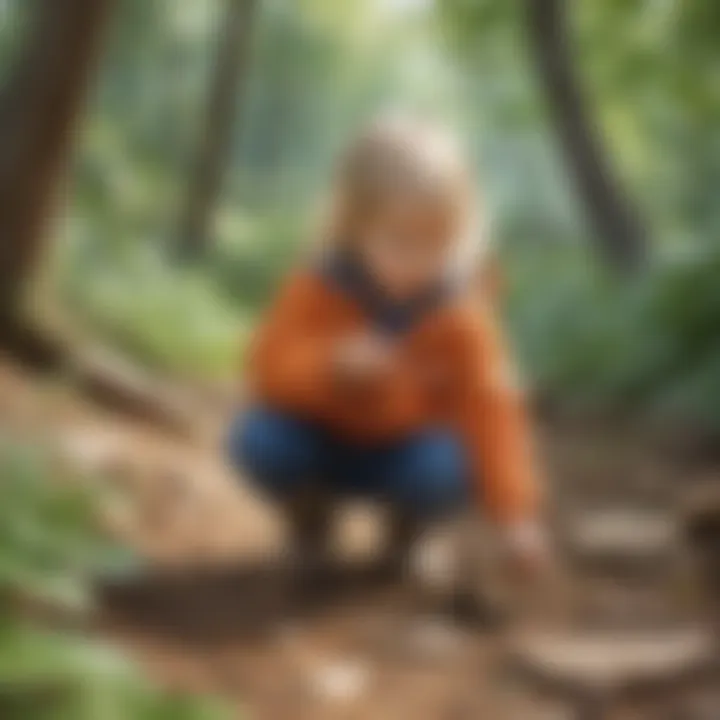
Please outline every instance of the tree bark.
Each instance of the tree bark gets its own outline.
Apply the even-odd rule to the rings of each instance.
[[[77,123],[98,49],[98,40],[114,0],[34,0],[26,44],[12,76],[0,95],[0,344],[33,343],[31,330],[25,326],[22,316],[24,294],[35,267],[43,252],[47,226],[54,202],[59,194],[64,171],[69,162]]]
[[[578,79],[573,70],[565,3],[561,0],[527,0],[528,25],[536,63],[565,157],[591,225],[601,253],[622,270],[634,270],[642,264],[646,250],[646,233],[643,225],[614,174],[595,127],[589,117]]]
[[[34,369],[65,370],[89,397],[106,406],[140,420],[152,422],[176,433],[189,434],[192,423],[187,415],[167,393],[158,391],[157,382],[130,367],[80,351],[51,328],[42,328],[26,316],[24,302],[25,291],[45,248],[47,224],[61,189],[64,172],[70,161],[74,138],[102,32],[116,0],[33,0],[32,15],[24,50],[7,85],[0,93],[0,349]]]
[[[226,0],[227,6],[222,26],[219,30],[219,43],[203,125],[201,138],[192,170],[178,230],[178,249],[180,256],[186,259],[195,259],[203,254],[210,240],[212,218],[222,190],[223,176],[232,152],[233,130],[236,117],[243,114],[238,111],[238,93],[242,94],[249,70],[249,53],[253,23],[258,0]]]

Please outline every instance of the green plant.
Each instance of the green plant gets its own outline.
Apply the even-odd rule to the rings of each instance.
[[[716,281],[720,267],[720,249],[710,244],[696,247],[694,252],[683,256],[669,255],[644,275],[631,281],[619,279],[588,262],[585,254],[572,247],[549,248],[541,252],[522,250],[512,262],[516,269],[512,287],[509,315],[526,370],[540,392],[560,400],[593,407],[603,406],[638,413],[658,413],[674,415],[677,422],[687,420],[714,432],[720,431],[720,372],[720,347],[716,331],[720,310],[720,289]]]
[[[147,366],[188,376],[218,377],[228,375],[237,364],[248,322],[243,315],[201,270],[176,267],[154,247],[132,243],[110,250],[79,241],[77,247],[69,251],[63,260],[62,287],[64,297],[74,315],[103,341],[131,355]]]
[[[0,716],[12,720],[212,720],[228,717],[218,703],[206,699],[173,697],[149,685],[122,655],[102,641],[67,631],[50,630],[32,622],[28,606],[38,599],[58,607],[71,604],[76,611],[86,608],[91,595],[90,584],[93,571],[116,564],[119,552],[99,531],[92,512],[95,493],[74,478],[62,477],[41,450],[5,442],[0,445],[0,474],[4,496],[0,508]]]

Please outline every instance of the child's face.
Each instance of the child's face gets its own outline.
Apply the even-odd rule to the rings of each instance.
[[[375,280],[389,296],[397,300],[411,299],[438,282],[446,271],[452,247],[453,228],[446,212],[432,204],[424,205],[416,200],[402,200],[398,199],[386,205],[368,218],[356,248],[363,263]]]

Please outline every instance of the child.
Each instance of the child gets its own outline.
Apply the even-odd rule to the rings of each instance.
[[[345,495],[380,499],[393,509],[389,548],[399,560],[424,524],[473,504],[498,524],[511,558],[525,570],[537,570],[543,558],[538,486],[530,451],[525,413],[486,292],[478,292],[474,269],[481,260],[465,240],[472,231],[471,177],[452,141],[437,129],[414,121],[386,120],[373,123],[355,142],[338,169],[330,231],[315,260],[291,276],[262,326],[251,351],[249,373],[254,404],[233,425],[230,445],[233,458],[267,495],[285,507],[297,546],[307,557],[324,549],[332,505]]]

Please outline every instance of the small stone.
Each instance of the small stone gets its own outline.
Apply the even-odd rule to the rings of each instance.
[[[672,517],[660,513],[638,512],[614,511],[595,512],[580,516],[573,524],[570,531],[570,551],[581,561],[611,565],[634,565],[655,562],[670,558],[679,542],[680,535],[678,525]]]
[[[713,662],[716,651],[711,632],[703,628],[685,628],[674,630],[616,634],[601,632],[586,634],[531,632],[518,636],[512,644],[511,654],[515,667],[558,693],[578,696],[601,693],[613,694],[640,688],[655,687],[682,679]]]
[[[310,684],[312,692],[318,699],[328,702],[348,704],[356,701],[365,693],[370,681],[370,670],[366,665],[355,661],[339,661],[318,667],[310,676]]]

